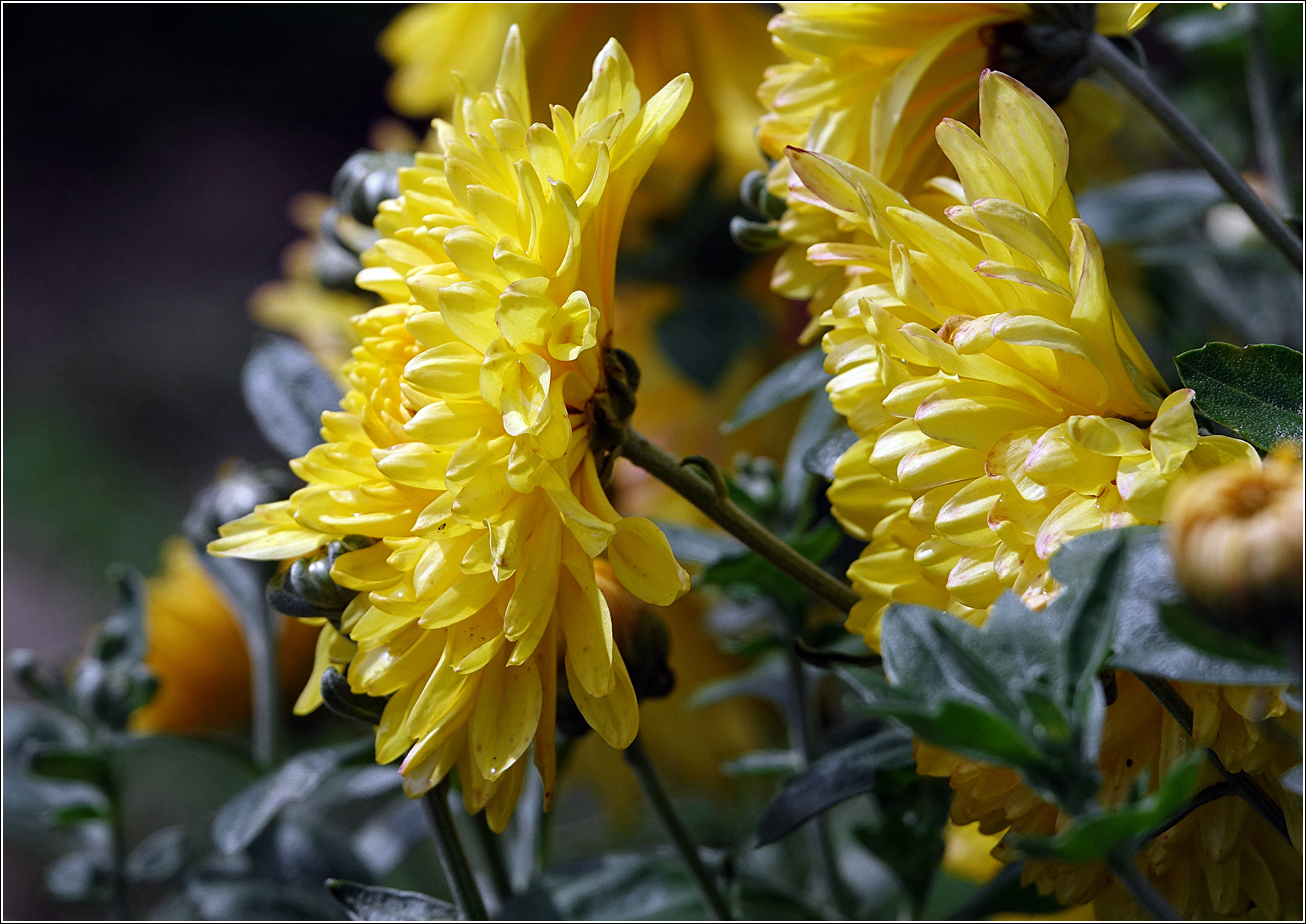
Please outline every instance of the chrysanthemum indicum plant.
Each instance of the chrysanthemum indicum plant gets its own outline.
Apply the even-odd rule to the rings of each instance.
[[[1257,11],[1205,11],[1187,43],[1247,28],[1247,74],[1257,177],[1254,190],[1127,55],[1156,4],[789,4],[770,19],[771,55],[759,15],[707,16],[688,49],[683,17],[655,5],[607,10],[454,6],[410,12],[382,43],[401,65],[400,106],[443,114],[423,140],[393,124],[344,164],[312,228],[314,260],[295,261],[295,305],[261,296],[256,317],[294,336],[256,346],[243,385],[261,430],[304,484],[292,493],[282,468],[232,467],[198,499],[182,530],[208,552],[160,621],[134,581],[66,682],[19,656],[16,678],[68,727],[29,722],[7,747],[34,776],[81,786],[45,813],[80,834],[47,878],[131,913],[130,882],[172,878],[200,915],[328,917],[327,887],[356,919],[735,916],[810,919],[986,918],[1008,912],[1301,919],[1302,362],[1298,343],[1302,240],[1283,219],[1301,186],[1276,159],[1271,50]],[[129,729],[200,731],[200,713],[235,724],[249,711],[253,782],[243,761],[211,828],[221,864],[192,853],[180,826],[127,848]],[[636,806],[623,756],[678,854],[631,848],[586,865],[550,862],[592,784],[606,805]],[[453,901],[398,889],[414,811],[398,791],[424,805]],[[646,433],[670,443],[720,429],[750,448],[788,446],[783,459],[676,457],[639,433],[641,361]],[[300,672],[274,610],[317,627],[315,661],[284,735],[277,669]],[[582,85],[592,28],[607,22],[631,44],[606,43],[576,108],[533,108],[528,87]],[[1100,168],[1117,178],[1156,158],[1155,122],[1202,168],[1087,190]],[[696,797],[736,795],[684,821],[654,767],[662,757],[674,783],[676,753],[701,765]],[[362,794],[385,806],[351,837],[329,807]],[[688,73],[645,95],[686,68],[712,101],[713,137],[695,137]],[[198,691],[177,642],[222,646]],[[739,205],[712,198],[756,146]],[[677,711],[735,697],[751,708],[700,720]],[[695,426],[659,433],[671,393]],[[714,411],[771,360],[728,422]],[[1255,345],[1200,344],[1203,324]],[[142,708],[162,682],[168,723]],[[753,97],[737,84],[776,58]],[[485,53],[507,34],[492,88]],[[477,830],[479,877],[458,829]],[[680,497],[635,489],[647,474]],[[755,443],[744,428],[776,411]]]
[[[351,387],[340,410],[323,415],[323,443],[291,465],[307,486],[224,527],[212,554],[271,560],[297,558],[350,535],[374,541],[334,559],[331,580],[357,594],[336,625],[322,625],[317,667],[296,711],[316,708],[320,670],[333,665],[345,673],[353,692],[389,698],[376,732],[376,759],[384,764],[401,756],[405,791],[420,796],[457,766],[468,810],[487,809],[491,827],[502,831],[518,798],[530,745],[550,799],[555,775],[554,736],[559,664],[580,714],[615,748],[630,745],[639,726],[636,696],[613,635],[607,604],[594,579],[594,560],[605,555],[617,580],[643,601],[667,605],[689,588],[662,532],[647,519],[618,515],[603,490],[604,440],[629,412],[630,372],[613,348],[613,275],[622,220],[629,197],[688,103],[691,81],[684,75],[642,103],[625,51],[612,41],[595,60],[592,82],[573,112],[555,105],[552,125],[532,124],[520,37],[511,32],[493,92],[460,91],[451,121],[436,121],[438,147],[400,172],[401,197],[383,204],[376,223],[382,237],[365,256],[358,283],[388,302],[355,320],[360,342],[345,370]]]

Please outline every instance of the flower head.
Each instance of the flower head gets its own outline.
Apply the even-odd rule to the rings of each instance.
[[[413,117],[441,114],[453,102],[458,87],[451,71],[458,70],[477,86],[492,79],[503,42],[511,24],[520,25],[529,82],[546,100],[574,98],[586,83],[583,63],[610,36],[616,37],[629,51],[638,86],[646,95],[684,71],[695,73],[699,91],[686,109],[683,128],[670,141],[650,175],[650,184],[659,194],[659,202],[645,202],[640,210],[661,211],[680,203],[715,157],[720,164],[722,186],[733,188],[747,171],[761,165],[751,132],[761,110],[754,93],[765,66],[778,58],[765,33],[766,12],[751,4],[605,4],[531,3],[496,5],[465,3],[417,4],[399,14],[379,39],[380,50],[396,69],[389,86],[389,97],[396,110]]]
[[[988,71],[979,82],[980,134],[951,119],[939,125],[936,138],[959,178],[936,186],[954,197],[938,218],[926,213],[865,171],[823,155],[791,149],[789,160],[811,199],[860,232],[863,243],[827,242],[810,247],[809,258],[858,278],[822,318],[831,400],[861,439],[838,462],[830,495],[836,517],[868,546],[848,573],[862,598],[848,624],[877,648],[880,616],[893,600],[926,604],[979,623],[1002,591],[1011,588],[1036,608],[1058,593],[1047,563],[1064,541],[1094,530],[1160,522],[1167,491],[1182,476],[1238,461],[1260,467],[1253,447],[1235,438],[1199,435],[1189,389],[1170,394],[1121,317],[1106,283],[1102,254],[1092,230],[1078,218],[1064,179],[1070,151],[1063,127],[1048,105],[1009,76]],[[1238,868],[1284,870],[1288,861],[1273,832],[1250,823],[1240,807],[1227,804],[1207,806],[1148,849],[1152,874],[1168,871],[1164,890],[1189,911],[1287,907],[1277,891],[1255,893],[1265,878],[1239,880]],[[1141,773],[1150,787],[1194,746],[1130,677],[1108,711],[1102,749],[1103,805],[1117,805]],[[1191,686],[1181,689],[1198,715],[1193,737],[1225,760],[1268,782],[1293,749],[1277,745],[1255,722],[1286,713],[1275,690]],[[981,822],[981,832],[1053,833],[1067,820],[1003,770],[920,746],[920,772],[952,776],[955,823]],[[1026,875],[1067,905],[1098,898],[1118,914],[1120,903],[1102,866],[1030,863]],[[1193,890],[1207,868],[1216,870],[1222,891],[1208,902]],[[1256,833],[1244,841],[1210,832],[1226,822]]]
[[[301,556],[347,534],[373,538],[374,545],[337,557],[332,580],[358,593],[335,627],[323,626],[318,665],[344,668],[353,691],[390,698],[377,730],[377,761],[402,760],[405,791],[418,796],[456,765],[470,811],[485,807],[496,830],[506,825],[524,778],[523,755],[531,744],[549,797],[554,784],[554,713],[560,673],[585,719],[615,748],[630,744],[639,722],[635,694],[613,636],[607,605],[595,582],[594,559],[604,554],[618,581],[646,603],[668,604],[689,587],[663,536],[649,520],[618,515],[606,496],[591,444],[604,407],[619,403],[620,365],[611,359],[613,271],[622,218],[632,192],[687,104],[691,81],[682,75],[643,104],[626,54],[611,41],[594,63],[593,79],[574,112],[553,106],[551,125],[531,124],[521,40],[512,29],[493,92],[460,91],[451,122],[436,121],[437,149],[400,172],[400,198],[383,204],[375,224],[382,237],[364,257],[358,283],[389,302],[355,320],[360,343],[345,370],[351,386],[340,411],[323,414],[323,443],[291,465],[308,486],[227,526],[211,551],[259,559]],[[310,688],[299,709],[316,705]]]
[[[789,245],[778,261],[772,282],[777,291],[791,298],[810,301],[813,315],[819,315],[841,294],[848,280],[827,266],[804,260],[805,249],[816,242],[860,241],[859,231],[813,205],[783,153],[791,145],[848,162],[902,193],[927,212],[935,213],[932,178],[949,173],[949,164],[933,141],[935,125],[947,117],[973,126],[978,115],[977,80],[985,66],[1002,66],[1011,40],[1023,47],[1024,23],[1033,11],[1025,3],[786,3],[769,27],[776,45],[789,60],[769,68],[758,94],[767,110],[758,124],[758,144],[776,162],[768,177],[768,190],[789,205],[778,231]],[[1068,28],[1095,28],[1107,35],[1123,34],[1132,5],[1106,3],[1087,10],[1087,23],[1069,22]],[[1060,76],[1058,85],[1043,90],[1065,98],[1081,70],[1066,62],[1044,69],[1043,58],[1020,47],[1021,59],[1040,74],[1047,69]],[[1095,87],[1080,85],[1066,104],[1099,120],[1107,109]],[[1084,10],[1063,7],[1069,16],[1082,16]],[[1043,13],[1055,16],[1057,8],[1045,4]]]

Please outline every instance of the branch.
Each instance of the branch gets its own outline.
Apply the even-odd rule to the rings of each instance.
[[[684,461],[707,472],[706,479],[690,472],[681,461],[632,430],[628,430],[620,450],[623,456],[679,493],[720,526],[762,557],[802,585],[846,613],[860,600],[859,596],[845,583],[802,556],[730,500],[718,473],[713,477],[714,466],[702,457],[692,457]]]
[[[464,920],[489,920],[488,913],[459,838],[449,806],[449,780],[447,776],[423,797],[423,804],[434,834],[439,859],[454,900]]]
[[[1130,856],[1113,851],[1106,856],[1106,863],[1118,880],[1145,911],[1157,920],[1170,921],[1183,919],[1178,913],[1139,870]]]
[[[1239,205],[1271,244],[1280,251],[1300,274],[1303,269],[1303,252],[1302,243],[1271,208],[1256,195],[1238,173],[1175,105],[1170,101],[1145,72],[1131,61],[1107,38],[1095,32],[1089,40],[1090,56],[1158,120],[1176,142],[1191,154],[1233,201]]]
[[[1286,840],[1292,842],[1283,811],[1247,772],[1231,773],[1212,749],[1204,749],[1206,755],[1235,793],[1242,798]],[[1193,731],[1193,711],[1170,683],[1163,678],[1144,674],[1135,674],[1138,678],[1191,738]]]

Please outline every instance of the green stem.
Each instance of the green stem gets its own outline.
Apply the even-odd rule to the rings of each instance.
[[[802,662],[794,651],[787,654],[790,682],[794,698],[794,714],[791,720],[791,742],[802,758],[802,765],[805,770],[819,757],[820,749],[817,741],[812,709]],[[847,916],[852,916],[851,897],[839,874],[828,818],[823,811],[815,817],[809,828],[816,865],[830,899],[834,906]]]
[[[1129,855],[1117,851],[1108,854],[1105,859],[1108,866],[1121,884],[1126,888],[1142,908],[1155,919],[1167,921],[1183,920],[1179,914],[1142,873]]]
[[[1247,772],[1231,773],[1212,749],[1204,749],[1206,756],[1237,795],[1241,797],[1285,839],[1292,843],[1283,811]],[[1144,674],[1134,674],[1190,737],[1193,733],[1193,711],[1170,683],[1163,678]]]
[[[1175,105],[1162,92],[1142,68],[1138,67],[1105,36],[1094,32],[1089,41],[1089,52],[1094,62],[1105,70],[1157,119],[1175,141],[1205,169],[1232,200],[1239,205],[1271,244],[1281,251],[1299,273],[1303,270],[1303,252],[1302,243],[1271,208],[1258,197],[1238,173]]]
[[[1249,21],[1249,42],[1246,71],[1249,107],[1257,159],[1271,193],[1275,207],[1283,211],[1288,205],[1286,174],[1282,151],[1275,125],[1275,116],[1270,92],[1271,76],[1271,60],[1263,15],[1258,4],[1246,4],[1239,10]]]
[[[256,767],[265,772],[277,764],[281,750],[281,704],[278,657],[280,614],[264,604],[265,644],[252,642],[248,645],[251,665],[252,708],[251,725],[251,756]]]
[[[113,920],[123,921],[131,919],[126,872],[126,839],[120,785],[117,774],[113,768],[112,747],[106,747],[106,754],[110,768],[103,791],[108,803],[109,813],[111,868],[111,896],[110,915]]]
[[[481,849],[485,858],[496,900],[501,907],[513,897],[513,888],[498,836],[489,826],[485,813],[481,812],[472,818]]]
[[[464,920],[489,920],[487,911],[455,826],[448,801],[449,781],[447,777],[426,794],[423,801],[427,816],[433,830],[437,851],[444,874],[455,902]]]
[[[643,745],[638,735],[624,753],[627,760],[638,778],[650,805],[666,829],[705,902],[718,920],[727,921],[733,920],[733,916],[714,879],[704,865],[697,848],[689,835],[664,789]]]
[[[621,448],[624,457],[673,489],[724,529],[762,557],[808,589],[846,613],[861,599],[848,585],[799,554],[730,500],[724,481],[711,465],[696,456],[692,464],[703,466],[709,474],[707,478],[691,472],[675,457],[632,430],[628,430]]]

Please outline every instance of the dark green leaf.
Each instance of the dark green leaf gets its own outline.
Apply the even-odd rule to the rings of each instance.
[[[1256,666],[1265,667],[1286,671],[1287,667],[1286,661],[1282,654],[1267,649],[1248,639],[1225,631],[1199,616],[1186,602],[1162,602],[1159,606],[1159,616],[1161,624],[1172,637],[1193,649],[1206,655]]]
[[[351,921],[430,921],[459,919],[457,908],[453,904],[422,893],[367,885],[338,879],[329,879],[326,885],[332,895],[344,908]]]
[[[1133,527],[1126,529],[1088,534],[1069,543],[1058,555],[1076,555],[1109,541],[1109,533],[1118,533],[1126,543],[1124,573],[1121,585],[1128,589],[1117,605],[1115,635],[1110,663],[1114,667],[1176,680],[1215,684],[1254,685],[1274,685],[1294,682],[1291,672],[1278,667],[1254,664],[1198,649],[1173,635],[1162,622],[1162,605],[1182,603],[1183,596],[1175,578],[1173,566],[1163,531],[1157,527]]]
[[[545,878],[553,903],[566,919],[627,920],[686,917],[702,919],[706,913],[697,891],[680,861],[667,852],[612,854],[576,862],[550,872]]]
[[[809,595],[808,591],[773,565],[752,551],[743,555],[720,560],[704,569],[700,579],[701,583],[718,586],[730,592],[744,596],[761,596],[770,598],[790,612],[798,611]],[[818,565],[822,563],[839,544],[843,535],[837,524],[827,519],[812,530],[790,543],[793,549]]]
[[[182,827],[173,825],[163,828],[148,835],[125,858],[125,871],[130,880],[144,882],[162,882],[178,872],[185,861],[185,835]]]
[[[1027,836],[1013,837],[1016,846],[1030,856],[1080,862],[1101,857],[1117,847],[1138,841],[1174,815],[1192,795],[1196,786],[1199,771],[1206,762],[1202,752],[1195,752],[1172,768],[1156,792],[1138,801],[1116,810],[1103,812],[1078,818],[1073,825],[1051,838]]]
[[[74,827],[86,822],[104,820],[107,816],[106,809],[102,806],[85,803],[76,803],[57,808],[51,815],[51,820],[54,825],[60,827]]]
[[[285,806],[305,798],[324,782],[330,774],[343,764],[372,750],[371,740],[360,740],[338,746],[307,751],[295,756],[271,773],[236,795],[221,808],[214,819],[212,832],[215,845],[224,853],[231,854],[246,848]]]
[[[818,910],[802,900],[800,896],[785,890],[776,883],[747,880],[739,883],[732,896],[734,905],[740,910],[742,920],[782,920],[786,921],[805,920],[824,920],[825,916]]]
[[[893,872],[914,909],[920,909],[924,903],[944,852],[943,836],[953,792],[947,780],[921,776],[904,769],[881,774],[872,796],[876,809],[870,822],[854,827],[853,833],[866,849],[878,858]]]
[[[722,425],[722,432],[731,433],[795,399],[823,387],[830,377],[824,370],[824,354],[818,345],[781,364],[755,385],[743,399],[731,419]]]
[[[841,418],[833,408],[828,395],[822,388],[809,399],[792,438],[786,456],[781,484],[781,511],[787,523],[795,521],[800,511],[808,508],[813,478],[805,465],[806,455],[817,445],[824,441],[827,435]],[[805,521],[798,520],[800,527],[806,525]]]
[[[242,389],[247,405],[267,442],[288,459],[301,457],[320,442],[321,413],[338,408],[342,394],[336,382],[307,349],[296,341],[285,337],[267,337],[253,348],[242,372]]]
[[[210,881],[198,880],[186,883],[186,897],[196,905],[198,919],[211,921],[262,920],[346,920],[338,903],[332,900],[319,881],[313,888],[249,879],[228,881]]]
[[[146,597],[145,581],[139,572],[128,565],[119,563],[110,566],[107,577],[117,585],[119,598],[117,607],[101,628],[99,641],[101,658],[107,660],[119,658],[125,661],[139,661],[144,655],[146,647],[144,628],[144,613]]]
[[[1200,349],[1181,354],[1174,359],[1183,384],[1195,391],[1195,407],[1208,418],[1233,430],[1262,450],[1269,450],[1282,441],[1293,441],[1300,447],[1303,437],[1302,403],[1303,387],[1302,354],[1285,346],[1264,344],[1241,348],[1225,343],[1210,343]]]
[[[33,775],[47,779],[74,782],[85,782],[104,790],[109,785],[109,769],[104,757],[94,752],[70,748],[47,746],[33,752],[29,766]]]
[[[849,428],[838,428],[821,441],[812,446],[803,457],[803,463],[806,470],[811,474],[829,481],[833,480],[835,467],[838,461],[860,438]]]
[[[778,840],[814,816],[847,799],[870,790],[881,770],[908,767],[914,765],[910,735],[899,729],[892,728],[829,752],[787,783],[765,808],[758,825],[757,842],[759,846]]]

